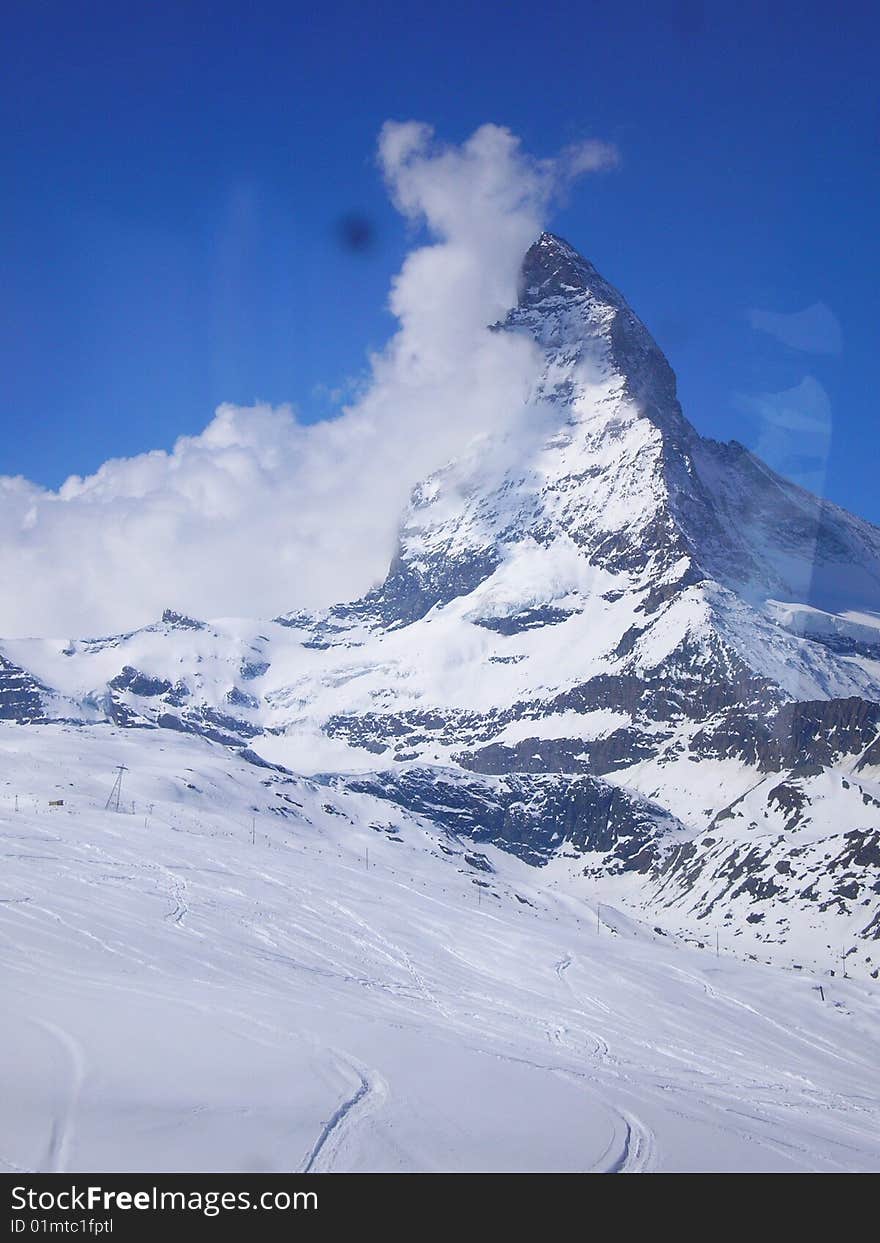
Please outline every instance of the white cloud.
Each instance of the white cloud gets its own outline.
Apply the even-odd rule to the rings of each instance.
[[[54,493],[22,479],[0,478],[0,633],[66,636],[106,633],[152,621],[166,605],[201,616],[268,615],[354,597],[382,578],[393,550],[399,516],[414,483],[483,433],[526,426],[535,359],[528,340],[486,331],[514,301],[519,260],[540,229],[549,201],[574,176],[612,163],[612,149],[592,143],[548,161],[528,157],[508,129],[485,124],[460,146],[438,145],[428,125],[388,122],[379,137],[379,160],[393,200],[405,217],[426,225],[431,241],[411,251],[391,287],[390,304],[400,326],[386,348],[372,359],[367,391],[333,420],[303,426],[291,408],[221,406],[201,435],[181,438],[172,449],[108,461],[90,478],[71,477]]]
[[[571,146],[564,151],[562,157],[565,162],[569,176],[577,177],[589,172],[605,171],[617,167],[621,161],[618,150],[613,144],[593,139]]]
[[[791,348],[808,353],[839,355],[842,348],[842,330],[838,319],[828,306],[821,302],[816,302],[802,311],[788,314],[753,309],[748,312],[749,322],[754,329],[767,333]]]

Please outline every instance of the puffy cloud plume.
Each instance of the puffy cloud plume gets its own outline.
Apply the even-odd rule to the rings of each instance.
[[[816,302],[802,311],[794,313],[779,313],[753,309],[748,312],[749,322],[753,328],[767,333],[791,348],[808,353],[839,355],[842,348],[842,331],[839,321],[831,309],[822,302]]]
[[[363,394],[332,421],[302,425],[291,408],[221,406],[201,435],[179,439],[172,450],[107,461],[90,478],[71,477],[54,493],[22,479],[0,478],[0,634],[93,635],[144,624],[169,606],[201,616],[268,615],[354,597],[382,578],[394,546],[398,521],[412,485],[482,434],[529,425],[528,396],[536,362],[527,340],[486,330],[513,302],[521,256],[537,234],[552,196],[576,175],[613,164],[613,150],[598,142],[565,152],[556,160],[533,160],[507,129],[485,124],[460,146],[441,146],[425,124],[388,122],[379,136],[379,161],[393,200],[405,217],[427,227],[429,242],[412,249],[391,286],[390,305],[400,325],[385,349],[370,360],[370,379]]]

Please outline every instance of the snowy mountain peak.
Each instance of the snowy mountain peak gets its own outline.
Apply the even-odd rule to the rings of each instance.
[[[680,411],[673,371],[653,337],[622,296],[567,242],[546,232],[528,249],[522,264],[519,302],[493,330],[527,335],[538,348],[527,434],[511,430],[485,440],[417,486],[402,522],[398,550],[383,585],[355,605],[333,610],[336,621],[319,642],[342,642],[346,619],[373,619],[383,626],[406,626],[458,598],[503,598],[503,610],[566,610],[596,572],[624,578],[605,589],[633,596],[633,606],[651,613],[703,582],[703,601],[679,611],[689,618],[737,614],[730,628],[752,668],[767,639],[751,608],[764,610],[766,601],[798,602],[827,613],[855,607],[880,612],[880,531],[786,482],[737,443],[721,444],[701,437]],[[785,654],[795,673],[763,659],[759,671],[788,688],[810,686],[813,695],[860,692],[878,684],[877,670],[845,669],[845,678],[803,675],[803,654]],[[496,621],[497,604],[479,604],[474,615]],[[755,633],[745,639],[746,622]]]
[[[526,253],[521,266],[519,285],[519,306],[535,305],[550,297],[556,297],[574,292],[591,292],[600,296],[613,305],[624,305],[620,294],[602,278],[593,265],[562,238],[545,231]]]
[[[492,331],[523,334],[534,346],[531,392],[504,429],[482,439],[417,486],[401,524],[399,546],[384,582],[364,597],[314,616],[300,612],[267,622],[202,622],[169,609],[158,624],[101,641],[4,643],[0,655],[0,716],[36,729],[61,720],[191,736],[238,753],[252,765],[333,774],[348,788],[428,816],[454,831],[544,864],[576,849],[594,876],[637,870],[678,901],[718,904],[756,931],[781,887],[793,903],[817,908],[816,936],[836,910],[855,938],[880,934],[875,888],[867,889],[880,821],[880,530],[784,480],[741,445],[704,439],[681,414],[671,366],[626,300],[568,242],[545,232],[524,255],[518,303]],[[728,877],[721,897],[707,885],[720,867]]]
[[[674,373],[650,333],[621,294],[574,247],[554,234],[544,232],[526,253],[520,270],[518,303],[502,325],[509,329],[526,328],[543,344],[569,360],[607,366],[622,378],[627,393],[645,406],[643,413],[662,423],[681,425],[682,415],[677,404]]]

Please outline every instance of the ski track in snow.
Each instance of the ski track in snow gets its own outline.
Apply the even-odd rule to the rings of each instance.
[[[169,883],[171,899],[174,903],[174,908],[164,917],[176,926],[182,926],[184,919],[189,910],[186,899],[187,886],[185,881],[175,875],[167,869],[162,869]]]
[[[649,1172],[654,1166],[656,1145],[654,1133],[639,1119],[629,1112],[621,1115],[626,1128],[623,1150],[619,1158],[603,1172],[617,1174],[632,1174]]]
[[[360,1067],[350,1057],[340,1058],[340,1069],[356,1076],[359,1083],[354,1093],[343,1101],[324,1125],[310,1153],[297,1172],[304,1173],[332,1172],[336,1168],[341,1152],[351,1131],[380,1106],[387,1095],[387,1084],[376,1070]]]
[[[68,1031],[54,1023],[44,1020],[36,1020],[37,1025],[50,1036],[63,1053],[63,1068],[67,1084],[62,1103],[54,1115],[44,1158],[40,1168],[42,1172],[53,1173],[67,1172],[76,1111],[85,1078],[86,1057],[80,1042]]]

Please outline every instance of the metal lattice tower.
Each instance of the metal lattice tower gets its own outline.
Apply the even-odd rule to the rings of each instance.
[[[113,786],[105,804],[105,810],[109,810],[112,804],[116,812],[120,812],[120,804],[123,774],[127,771],[126,765],[122,764],[117,767],[117,775]]]

